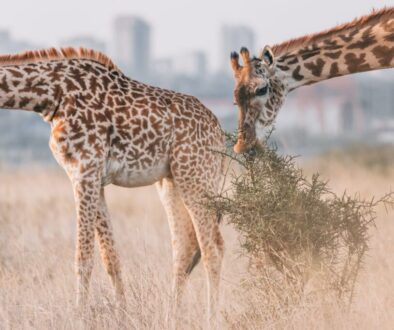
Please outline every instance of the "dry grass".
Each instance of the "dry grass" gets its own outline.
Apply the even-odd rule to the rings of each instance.
[[[1,169],[0,174],[0,329],[72,329],[81,327],[74,308],[75,290],[74,261],[75,214],[70,185],[65,175],[57,170],[28,169],[14,170]],[[163,329],[169,298],[171,278],[171,252],[170,239],[164,212],[153,187],[130,189],[107,187],[107,194],[117,242],[120,252],[128,299],[127,326],[133,329]],[[290,315],[284,314],[282,319],[266,320],[265,328],[322,329],[392,329],[394,322],[394,224],[392,212],[387,214],[383,208],[378,210],[377,227],[372,233],[371,246],[363,271],[360,276],[352,309],[348,313],[329,299],[313,306],[300,306]],[[236,234],[232,228],[223,225],[222,231],[226,242],[226,252],[222,277],[221,324],[223,329],[258,329],[264,327],[260,322],[261,299],[257,293],[243,288],[240,279],[245,277],[247,264],[239,255],[239,246]],[[317,160],[303,165],[310,172],[320,171],[324,178],[330,178],[330,186],[339,193],[346,189],[350,193],[359,192],[361,196],[367,198],[373,195],[381,195],[390,190],[394,181],[394,171],[385,171],[384,175],[347,162],[344,167],[339,161],[325,158],[323,162]],[[112,307],[114,301],[109,281],[96,255],[96,263],[92,279],[91,294],[91,312],[87,322],[92,329],[120,328]],[[205,279],[203,268],[200,264],[193,273],[185,296],[185,329],[201,329],[205,324]]]
[[[246,288],[260,295],[259,313],[254,312],[255,304],[249,307],[257,321],[262,324],[275,320],[281,320],[298,311],[301,306],[304,311],[308,305],[316,305],[320,300],[333,302],[337,298],[337,303],[348,309],[352,299],[359,272],[365,261],[365,255],[368,250],[370,236],[376,217],[376,208],[382,204],[388,207],[394,206],[393,192],[382,197],[368,200],[345,193],[338,195],[331,191],[326,180],[320,178],[315,172],[310,179],[300,169],[293,157],[279,155],[275,147],[264,141],[259,148],[254,149],[253,157],[247,154],[235,155],[230,148],[227,155],[230,161],[227,178],[231,183],[228,188],[208,199],[207,206],[220,214],[225,215],[228,223],[235,227],[240,236],[240,244],[244,256],[248,258],[249,274],[244,280]]]

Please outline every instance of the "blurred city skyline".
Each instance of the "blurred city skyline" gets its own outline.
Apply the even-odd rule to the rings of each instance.
[[[91,48],[108,54],[126,75],[133,79],[154,85],[200,96],[231,97],[232,76],[229,63],[229,54],[235,49],[246,46],[250,49],[255,49],[255,34],[254,30],[244,25],[227,24],[220,27],[220,40],[218,47],[222,60],[222,65],[216,70],[209,69],[209,60],[207,55],[203,50],[185,51],[180,50],[172,56],[164,57],[155,57],[152,51],[153,45],[152,36],[153,32],[152,23],[139,16],[133,15],[118,15],[113,18],[112,25],[112,36],[110,44],[92,35],[76,35],[59,41],[58,46],[63,47],[69,46]],[[43,45],[15,38],[11,31],[4,29],[0,29],[0,54],[15,53],[33,49],[43,48]]]
[[[374,8],[394,5],[394,0],[387,1],[359,0],[321,2],[308,0],[291,1],[281,0],[270,2],[263,2],[255,0],[237,1],[211,1],[203,0],[196,2],[188,0],[174,0],[163,2],[149,0],[139,1],[114,0],[110,2],[102,0],[93,0],[58,2],[47,0],[14,0],[7,4],[7,9],[1,11],[0,29],[10,31],[13,38],[18,41],[43,47],[60,46],[63,41],[82,36],[96,39],[106,44],[106,51],[111,57],[114,53],[114,21],[117,16],[136,16],[141,18],[151,26],[151,51],[152,59],[174,57],[179,53],[202,52],[206,54],[208,71],[222,68],[224,59],[221,47],[221,30],[224,25],[246,26],[255,32],[254,52],[266,45],[277,43],[287,39],[319,31],[350,20],[358,16],[367,14]]]
[[[197,96],[219,119],[223,128],[228,131],[234,131],[237,123],[237,112],[233,102],[234,80],[230,72],[229,57],[231,51],[247,46],[254,52],[268,44],[274,44],[290,38],[320,31],[369,13],[373,7],[380,8],[394,4],[394,0],[388,1],[353,0],[324,2],[301,0],[294,2],[281,0],[265,4],[255,1],[245,1],[239,4],[232,1],[220,1],[209,3],[205,0],[195,2],[175,0],[154,4],[150,0],[133,4],[118,0],[106,3],[88,0],[81,1],[69,0],[66,5],[42,0],[31,2],[16,0],[7,5],[7,11],[0,12],[0,53],[17,52],[28,49],[55,46],[82,46],[99,50],[108,54],[130,78],[154,85]],[[394,143],[394,69],[388,69],[337,78],[297,90],[289,95],[275,123],[276,130],[274,134],[280,148],[289,153],[311,154],[352,143]],[[48,162],[52,158],[46,144],[50,128],[35,115],[11,110],[0,110],[0,162],[22,163],[32,161]]]

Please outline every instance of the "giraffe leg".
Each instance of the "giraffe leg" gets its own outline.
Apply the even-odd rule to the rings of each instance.
[[[124,309],[125,306],[125,299],[124,288],[121,274],[119,257],[115,247],[112,225],[110,221],[110,218],[105,199],[104,190],[105,189],[101,188],[97,216],[97,220],[95,228],[96,233],[96,237],[99,243],[101,258],[105,269],[109,276],[114,287],[117,300]]]
[[[160,197],[166,211],[172,238],[173,258],[173,273],[172,296],[171,307],[168,316],[167,322],[176,321],[181,304],[182,296],[187,278],[200,258],[200,252],[194,228],[189,213],[185,207],[178,190],[176,188],[172,179],[162,179],[157,185]]]
[[[184,196],[185,203],[192,219],[201,251],[202,258],[207,275],[208,291],[208,322],[210,327],[216,328],[217,320],[217,309],[219,298],[219,289],[221,268],[224,251],[224,243],[219,228],[217,217],[214,213],[207,210],[200,204],[203,199],[201,195],[200,202],[196,202],[185,193]]]
[[[208,292],[208,325],[213,328],[217,328],[217,307],[219,299],[219,289],[221,268],[224,251],[224,243],[219,228],[219,223],[217,215],[214,211],[209,210],[203,205],[207,195],[215,193],[218,189],[221,178],[221,159],[219,155],[212,152],[208,152],[196,162],[198,164],[197,168],[192,167],[188,168],[179,166],[179,163],[184,163],[184,158],[181,159],[182,153],[178,153],[174,150],[174,158],[171,167],[171,171],[174,178],[174,182],[179,192],[184,204],[190,215],[193,224],[207,276]],[[196,177],[196,173],[202,174]]]
[[[89,285],[93,264],[94,236],[98,210],[98,205],[100,194],[101,184],[96,175],[88,178],[80,178],[77,180],[73,181],[74,194],[76,206],[77,218],[77,231],[76,254],[77,289],[77,303],[78,307],[82,308],[86,307],[88,295]]]

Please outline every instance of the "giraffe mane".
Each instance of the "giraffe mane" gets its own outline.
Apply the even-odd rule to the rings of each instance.
[[[343,33],[348,32],[355,29],[358,29],[364,26],[375,23],[384,17],[388,19],[390,18],[394,18],[394,7],[385,8],[378,10],[373,9],[371,14],[359,17],[350,22],[338,25],[336,27],[321,31],[321,32],[310,34],[297,38],[291,39],[273,46],[272,49],[276,57],[288,53],[296,49],[304,47],[312,43],[315,43],[323,40],[341,32]]]
[[[64,48],[49,48],[38,50],[31,50],[15,54],[0,55],[0,66],[14,65],[29,64],[27,63],[37,62],[57,60],[68,59],[86,59],[94,61],[99,63],[103,65],[109,69],[120,70],[107,55],[95,50],[81,47],[80,48],[66,47]]]

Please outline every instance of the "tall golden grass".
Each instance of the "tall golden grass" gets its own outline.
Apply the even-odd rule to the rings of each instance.
[[[0,172],[0,329],[72,329],[81,328],[81,321],[75,308],[75,283],[74,266],[75,216],[71,187],[66,176],[59,170],[26,168],[15,170],[3,168]],[[121,319],[115,311],[111,284],[102,268],[97,252],[91,286],[90,311],[83,321],[83,326],[93,329],[114,329],[123,326],[132,329],[165,329],[165,319],[169,304],[171,281],[171,249],[169,232],[164,212],[153,187],[126,189],[111,186],[105,189],[120,253],[128,303],[126,317]],[[221,329],[234,329],[288,328],[295,329],[391,329],[394,324],[394,227],[393,212],[389,213],[382,207],[378,211],[376,227],[371,233],[371,244],[364,268],[358,280],[354,299],[350,310],[345,310],[328,297],[313,306],[302,303],[290,313],[283,313],[283,317],[268,319],[261,325],[262,302],[258,292],[244,287],[241,282],[247,275],[247,261],[241,257],[237,234],[233,228],[223,224],[222,230],[226,246],[221,288]],[[326,157],[322,160],[316,159],[302,164],[307,172],[320,172],[323,177],[330,180],[329,186],[336,192],[358,193],[365,198],[382,195],[390,190],[394,182],[394,170],[374,170],[348,161],[344,163],[337,157]],[[204,270],[201,263],[192,274],[185,295],[183,329],[202,329],[205,324],[206,294]]]

